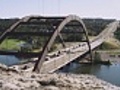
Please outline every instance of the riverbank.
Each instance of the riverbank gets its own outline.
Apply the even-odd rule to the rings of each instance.
[[[81,75],[69,74],[61,73],[47,74],[43,74],[31,73],[30,69],[25,71],[12,68],[8,68],[7,66],[3,65],[0,64],[0,90],[120,90],[120,87],[118,87],[106,82],[99,79],[94,76],[85,74],[87,75],[79,74]]]

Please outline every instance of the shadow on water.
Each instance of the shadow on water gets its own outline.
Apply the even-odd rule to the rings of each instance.
[[[99,78],[106,81],[118,86],[120,86],[120,64],[105,65],[99,65],[101,64],[95,65],[81,64],[79,64],[74,62],[70,64],[58,71],[67,73],[82,74],[87,74],[94,75]]]

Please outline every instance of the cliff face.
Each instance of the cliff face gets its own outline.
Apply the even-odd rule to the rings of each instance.
[[[1,65],[0,63],[0,90],[120,90],[120,87],[115,86],[104,81],[98,79],[94,76],[86,75],[82,75],[66,74],[61,73],[47,74],[43,74],[31,73],[31,71],[27,70],[26,71],[14,69],[15,68],[9,68],[4,65]]]

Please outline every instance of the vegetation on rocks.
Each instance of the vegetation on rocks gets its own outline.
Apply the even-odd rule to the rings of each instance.
[[[107,50],[116,49],[120,49],[120,46],[116,45],[116,43],[110,42],[104,42],[100,45],[99,49],[102,50]]]
[[[118,28],[118,29],[115,33],[114,31],[115,38],[119,40],[120,42],[120,28]]]

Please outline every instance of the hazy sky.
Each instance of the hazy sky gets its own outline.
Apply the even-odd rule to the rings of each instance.
[[[75,14],[81,17],[85,17],[104,18],[115,18],[120,20],[120,0],[0,0],[0,18],[18,17],[22,17],[28,15],[64,15]]]

